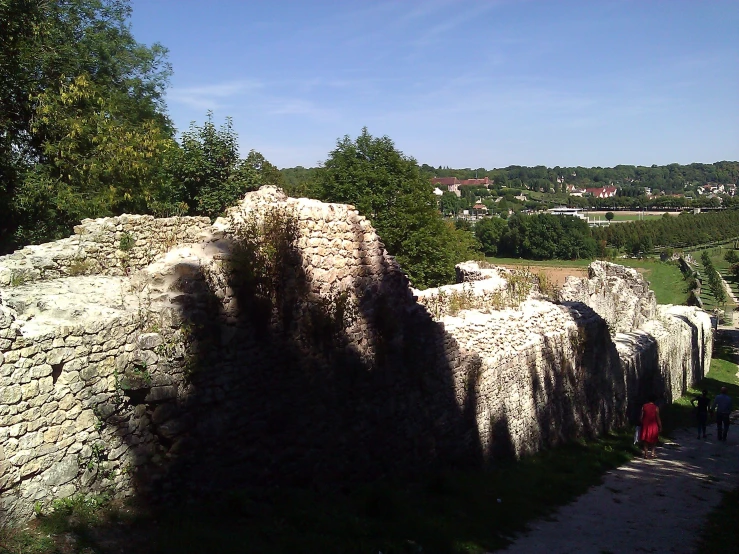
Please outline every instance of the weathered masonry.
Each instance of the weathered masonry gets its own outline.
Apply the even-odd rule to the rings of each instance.
[[[595,435],[628,422],[646,395],[654,391],[669,401],[707,371],[712,349],[712,327],[708,314],[694,308],[657,305],[647,283],[634,271],[603,262],[592,263],[590,279],[571,279],[551,302],[524,275],[460,264],[458,285],[420,293],[414,290],[367,220],[351,206],[288,198],[272,187],[249,194],[212,225],[204,218],[156,219],[141,215],[84,221],[69,239],[24,249],[0,259],[0,508],[5,519],[26,520],[36,502],[108,489],[118,495],[190,496],[224,487],[362,480],[439,466],[481,464],[491,457],[523,454],[576,437]]]

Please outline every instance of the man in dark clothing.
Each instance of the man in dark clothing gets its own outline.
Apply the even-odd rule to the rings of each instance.
[[[727,387],[721,387],[721,394],[717,395],[713,401],[712,407],[716,412],[716,417],[718,436],[718,441],[726,441],[729,424],[729,418],[732,406],[732,399],[727,394]]]
[[[706,438],[706,430],[710,401],[707,390],[703,390],[702,395],[691,399],[691,403],[696,410],[698,429],[698,438]]]

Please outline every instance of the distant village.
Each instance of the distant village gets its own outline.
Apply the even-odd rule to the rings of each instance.
[[[475,219],[494,214],[505,216],[514,213],[514,209],[494,210],[490,203],[500,204],[508,199],[527,206],[522,212],[526,213],[547,212],[557,215],[569,215],[588,221],[591,226],[606,225],[610,222],[591,219],[587,217],[587,208],[580,203],[575,206],[557,206],[546,210],[540,205],[534,207],[530,197],[525,194],[529,191],[515,189],[516,194],[504,195],[506,185],[496,187],[494,181],[488,177],[480,178],[460,179],[456,177],[435,177],[431,179],[435,194],[440,199],[450,193],[458,198],[462,197],[465,189],[479,193],[481,188],[493,191],[497,190],[498,195],[494,198],[489,195],[485,198],[481,195],[475,196],[474,200],[467,203],[468,207],[459,209],[453,215],[465,219]],[[679,199],[674,208],[686,208],[685,204],[696,198],[703,200],[715,199],[713,208],[720,207],[724,196],[734,197],[738,186],[733,183],[713,183],[700,185],[682,193],[670,193],[660,190],[653,191],[651,187],[641,187],[643,196],[649,200],[660,198],[666,200],[670,198]],[[616,197],[620,188],[612,183],[607,186],[583,188],[573,184],[567,184],[561,176],[557,181],[569,198],[603,200]],[[615,210],[632,208],[617,206],[614,202],[614,206],[608,208]],[[449,212],[442,204],[442,212]],[[694,210],[700,211],[701,207]]]

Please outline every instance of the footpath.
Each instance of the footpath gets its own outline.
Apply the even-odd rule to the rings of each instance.
[[[697,439],[697,430],[676,430],[673,438],[657,448],[657,459],[638,458],[606,474],[603,483],[543,520],[532,522],[529,533],[519,537],[504,553],[549,553],[553,554],[576,553],[623,553],[644,552],[695,553],[698,536],[708,514],[720,502],[723,492],[739,487],[739,411],[732,413],[732,422],[726,443],[717,441],[715,424],[708,429],[707,440]]]

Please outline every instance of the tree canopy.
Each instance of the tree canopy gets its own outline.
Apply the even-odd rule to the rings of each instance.
[[[348,136],[340,139],[322,167],[317,170],[311,189],[311,195],[326,201],[350,203],[371,220],[391,254],[395,255],[415,286],[423,288],[451,282],[454,278],[454,265],[458,262],[475,256],[475,240],[471,233],[456,229],[442,218],[427,178],[422,176],[415,160],[396,149],[392,140],[387,137],[373,138],[365,127],[354,141]]]
[[[131,8],[126,0],[2,0],[0,4],[0,223],[0,249],[28,242],[54,238],[68,232],[69,222],[88,215],[106,215],[119,209],[139,209],[141,205],[155,198],[161,158],[172,145],[173,130],[164,110],[163,95],[171,71],[166,59],[166,50],[160,45],[145,46],[135,41],[128,24]],[[42,227],[36,227],[39,216],[44,217]]]
[[[202,127],[193,123],[177,142],[162,99],[171,72],[165,48],[158,44],[147,46],[135,41],[129,26],[131,8],[127,0],[0,0],[0,253],[30,243],[36,243],[63,237],[83,218],[109,216],[127,212],[161,215],[189,214],[216,217],[243,194],[263,184],[285,185],[282,174],[257,151],[251,151],[244,160],[240,159],[237,138],[230,119],[218,129],[210,113]]]

